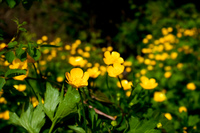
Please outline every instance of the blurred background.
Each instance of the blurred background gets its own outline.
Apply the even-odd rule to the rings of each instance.
[[[16,32],[17,27],[15,23],[12,19],[18,18],[20,22],[26,21],[27,25],[23,26],[27,29],[27,34],[21,34],[19,39],[28,41],[37,39],[44,35],[48,36],[50,41],[59,36],[64,42],[71,42],[79,38],[83,42],[89,43],[98,47],[102,47],[111,46],[122,54],[124,58],[128,57],[128,53],[136,55],[140,55],[140,52],[143,47],[142,39],[148,34],[152,34],[154,36],[161,36],[161,28],[166,27],[171,27],[175,29],[175,27],[179,26],[183,28],[192,28],[196,26],[197,30],[200,26],[200,13],[199,15],[200,8],[196,0],[182,0],[181,3],[177,0],[129,0],[123,1],[105,0],[107,1],[97,0],[94,1],[90,0],[47,0],[26,0],[22,1],[18,0],[0,0],[0,33],[3,37],[5,43],[9,42]]]

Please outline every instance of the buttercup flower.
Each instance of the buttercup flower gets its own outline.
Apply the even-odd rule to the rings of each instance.
[[[18,84],[20,85],[15,85],[13,86],[17,89],[16,90],[23,92],[22,91],[26,90],[26,85],[24,84]]]
[[[184,111],[185,112],[187,112],[187,108],[185,106],[181,106],[180,108],[179,106],[179,111],[180,113]]]
[[[162,92],[154,92],[154,99],[153,97],[154,101],[158,102],[162,102],[167,99],[166,98],[166,97],[164,93]]]
[[[122,84],[123,89],[126,90],[131,89],[132,83],[133,82],[128,82],[127,80],[122,80],[120,85],[120,83],[118,80],[117,85],[117,86],[121,88],[121,84]]]
[[[69,57],[69,63],[74,66],[78,66],[83,67],[87,64],[87,60],[84,60],[81,56],[78,56],[74,57]]]
[[[140,85],[145,89],[153,89],[158,86],[158,83],[155,82],[157,81],[153,78],[150,79],[144,76],[143,75],[140,79],[141,81]]]
[[[83,73],[83,70],[80,68],[74,68],[69,72],[71,73],[67,72],[66,73],[65,75],[67,80],[66,82],[72,86],[72,87],[77,88],[88,86],[89,73],[87,72]]]
[[[10,116],[9,118],[9,110],[7,110],[5,111],[0,113],[0,119],[9,120]]]
[[[107,69],[108,75],[111,77],[116,77],[121,74],[124,70],[124,66],[118,63],[114,63],[113,66],[108,66]]]
[[[187,89],[191,90],[195,90],[196,88],[195,84],[193,83],[188,83],[186,87],[187,87]]]
[[[167,78],[171,77],[172,73],[170,72],[165,72],[164,75],[165,78]]]
[[[169,120],[173,119],[172,118],[171,114],[169,113],[165,113],[164,116]]]
[[[93,78],[97,78],[101,72],[101,71],[98,70],[98,67],[95,67],[87,69],[87,73],[88,72],[90,77]]]
[[[107,50],[104,54],[105,58],[103,58],[105,64],[110,65],[110,64],[119,63],[119,64],[124,62],[124,60],[122,57],[121,58],[119,53],[114,51],[110,54],[109,50],[108,52]]]

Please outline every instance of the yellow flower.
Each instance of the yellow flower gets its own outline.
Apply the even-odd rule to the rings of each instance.
[[[126,94],[127,98],[128,97],[131,95],[131,91],[127,91]]]
[[[143,69],[139,72],[143,75],[145,75],[147,71],[146,69]]]
[[[187,112],[187,108],[185,106],[181,106],[180,108],[179,106],[179,111],[180,113],[184,111],[185,112]]]
[[[140,85],[145,89],[153,89],[158,86],[158,83],[155,82],[157,81],[153,78],[150,79],[144,76],[143,75],[140,79],[141,81]]]
[[[164,69],[166,71],[170,71],[171,70],[171,66],[165,66]]]
[[[88,72],[84,72],[83,74],[83,70],[80,68],[75,68],[71,69],[70,73],[68,72],[67,71],[65,75],[67,80],[66,82],[72,86],[72,87],[77,88],[88,86],[89,73]]]
[[[40,38],[44,41],[47,41],[48,39],[48,37],[46,36],[42,36],[42,38]]]
[[[17,89],[16,90],[23,92],[22,91],[26,90],[26,85],[22,84],[18,84],[20,85],[15,85],[13,86]]]
[[[124,70],[127,72],[131,72],[132,68],[131,70],[131,67],[128,67]]]
[[[0,118],[5,120],[9,120],[9,110],[7,110],[5,111],[0,113]]]
[[[21,61],[20,59],[17,59],[13,60],[12,64],[8,67],[11,69],[27,69],[28,64],[27,66],[27,60],[26,60],[22,62]]]
[[[148,43],[148,39],[146,38],[144,38],[142,42],[145,44]]]
[[[170,78],[172,74],[171,72],[165,72],[164,75],[165,78]]]
[[[112,46],[108,46],[107,48],[108,49],[106,50],[111,52],[113,49],[113,47]]]
[[[166,98],[166,97],[164,93],[162,92],[154,92],[154,98],[153,99],[157,102],[162,102],[167,99]]]
[[[154,69],[152,65],[148,65],[147,67],[147,71],[148,70],[150,71]]]
[[[172,52],[171,54],[171,58],[174,59],[176,59],[178,55],[178,53],[176,52]]]
[[[107,69],[108,75],[111,77],[116,77],[121,74],[124,70],[124,66],[118,63],[114,63],[113,66],[108,66]]]
[[[105,58],[103,58],[105,64],[110,65],[110,64],[119,63],[123,63],[124,61],[124,60],[122,57],[121,58],[119,53],[114,51],[110,54],[109,50],[108,52],[107,50],[104,54]]]
[[[120,89],[121,87],[121,83],[123,88],[125,90],[131,89],[132,83],[133,82],[128,82],[127,80],[122,80],[120,85],[120,83],[118,80],[117,85]]]
[[[5,98],[4,97],[0,97],[0,103],[2,103],[6,104],[7,102]]]
[[[104,66],[100,66],[101,75],[104,75],[106,71],[106,67]]]
[[[56,78],[57,82],[61,82],[65,79],[63,77],[59,76]]]
[[[191,82],[192,83],[188,83],[186,87],[187,87],[187,89],[191,90],[195,90],[196,88],[195,84]]]
[[[164,115],[168,120],[172,120],[172,117],[170,113],[165,113]]]
[[[91,47],[90,46],[86,46],[85,49],[85,51],[90,51],[91,49]]]
[[[149,34],[145,37],[148,39],[152,39],[153,36],[150,34]]]
[[[69,63],[74,66],[78,66],[83,67],[87,64],[87,60],[84,60],[81,56],[78,56],[74,57],[69,57]]]
[[[130,61],[124,61],[123,65],[126,66],[132,66],[132,62]]]
[[[88,72],[90,77],[93,78],[97,78],[101,72],[101,71],[98,70],[98,67],[95,67],[87,69],[87,73]]]

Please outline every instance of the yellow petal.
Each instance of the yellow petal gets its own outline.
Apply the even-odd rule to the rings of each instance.
[[[70,72],[71,77],[75,78],[79,78],[83,77],[83,70],[80,68],[73,68]]]
[[[112,57],[117,58],[121,57],[119,56],[121,55],[117,52],[114,51],[111,53]]]

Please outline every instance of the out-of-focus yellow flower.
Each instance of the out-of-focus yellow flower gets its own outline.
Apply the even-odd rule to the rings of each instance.
[[[65,47],[65,50],[70,50],[71,48],[71,46],[69,45],[65,45],[64,49]]]
[[[150,38],[151,40],[153,36],[150,34],[149,34],[145,37],[150,40]]]
[[[21,92],[26,90],[26,85],[24,84],[20,84],[18,85],[14,85],[14,88],[17,88],[15,89]]]
[[[158,45],[160,43],[159,40],[155,40],[154,43],[156,45]]]
[[[71,69],[70,73],[68,72],[67,71],[65,75],[67,80],[66,82],[72,86],[72,87],[77,88],[88,86],[89,73],[88,72],[84,72],[83,74],[83,70],[80,68],[75,68]]]
[[[187,112],[187,108],[185,106],[181,106],[180,108],[179,106],[179,111],[180,113],[184,111],[185,112]]]
[[[165,72],[164,75],[165,78],[170,78],[172,74],[171,72]]]
[[[38,41],[37,39],[37,44],[42,44],[43,41],[40,39]]]
[[[10,116],[9,118],[9,110],[7,110],[5,111],[0,113],[0,119],[9,120]]]
[[[171,58],[174,59],[176,59],[178,55],[178,53],[176,52],[172,52],[171,54]]]
[[[146,38],[144,38],[142,42],[145,44],[147,44],[148,43],[148,39]]]
[[[105,64],[110,65],[110,64],[119,63],[123,63],[124,61],[124,60],[122,57],[121,58],[119,53],[114,51],[110,54],[109,50],[108,52],[107,50],[104,54],[105,58],[103,58]]]
[[[104,75],[106,71],[107,68],[104,66],[100,66],[101,75]]]
[[[153,96],[154,101],[158,102],[162,102],[167,99],[166,98],[166,97],[164,93],[162,92],[154,92],[154,98]]]
[[[142,53],[147,54],[152,52],[153,51],[149,48],[143,48],[142,51]]]
[[[159,63],[159,67],[161,68],[165,65],[163,63]]]
[[[44,54],[48,54],[50,52],[49,49],[45,49],[42,51]]]
[[[34,108],[39,104],[38,99],[37,101],[36,97],[31,97],[30,101],[31,101]]]
[[[87,46],[85,47],[85,51],[90,51],[91,49],[91,47]]]
[[[151,62],[151,60],[149,59],[145,59],[144,62],[144,64],[149,65]]]
[[[81,43],[81,40],[77,40],[74,42],[78,45],[82,44]]]
[[[140,79],[141,81],[140,85],[145,89],[153,89],[157,87],[158,85],[159,84],[155,82],[157,81],[153,78],[150,78],[150,79],[144,76],[143,75]]]
[[[144,58],[139,55],[135,58],[140,62],[138,63],[143,63],[144,62]]]
[[[82,55],[83,57],[88,58],[90,57],[90,53],[88,52],[84,52]]]
[[[153,59],[154,58],[154,54],[150,54],[149,53],[148,58]]]
[[[44,41],[47,41],[48,39],[48,37],[46,36],[42,36],[42,38],[40,38]]]
[[[102,50],[104,52],[108,49],[105,47],[103,47]]]
[[[164,69],[166,71],[170,71],[171,70],[171,66],[165,66]]]
[[[151,60],[150,65],[156,65],[156,61],[155,60]]]
[[[0,49],[2,49],[7,46],[6,45],[5,43],[1,43],[0,45]]]
[[[98,67],[95,67],[87,69],[87,73],[88,72],[90,77],[93,78],[97,78],[101,72],[102,71],[99,71]]]
[[[132,62],[130,61],[124,61],[123,65],[126,66],[132,66]]]
[[[81,55],[83,54],[83,50],[79,48],[78,50],[77,48],[77,53]]]
[[[182,37],[182,33],[178,32],[177,35],[178,38],[181,38]]]
[[[120,84],[119,80],[117,83],[117,85],[120,89],[121,88],[121,83],[122,85],[122,86],[124,90],[128,90],[131,89],[132,84],[133,83],[129,81],[124,79],[125,80],[122,80]]]
[[[12,64],[8,67],[11,69],[27,69],[28,64],[27,66],[27,60],[23,61],[23,63],[20,59],[16,59],[14,60],[13,60]]]
[[[121,74],[124,70],[124,66],[118,63],[114,63],[113,66],[108,66],[107,69],[108,75],[111,77],[116,77]]]
[[[91,67],[92,67],[92,63],[88,62],[86,65],[88,68]]]
[[[140,77],[140,73],[137,73],[136,72],[135,77]]]
[[[167,28],[168,32],[172,32],[173,30],[173,28],[171,27],[169,27]]]
[[[163,35],[167,35],[168,34],[168,30],[166,28],[162,28],[162,33]]]
[[[7,102],[5,98],[4,97],[0,97],[0,103],[2,103],[6,104]]]
[[[11,64],[6,60],[5,62],[4,60],[4,66],[7,66]]]
[[[164,115],[168,120],[172,120],[172,117],[170,113],[165,113]]]
[[[161,128],[162,127],[162,123],[158,123],[157,126],[157,128]]]
[[[169,42],[165,42],[164,45],[166,51],[168,51],[172,49],[173,49],[173,47]]]
[[[65,79],[63,77],[59,76],[56,78],[57,82],[61,82]]]
[[[113,49],[113,47],[112,46],[108,46],[107,49],[107,51],[111,52]]]
[[[152,69],[153,71],[153,66],[152,65],[148,65],[147,68],[147,70],[151,71]]]
[[[191,90],[195,90],[196,88],[195,84],[191,82],[192,83],[189,83],[186,85],[187,89]]]
[[[70,58],[69,56],[69,63],[74,66],[78,66],[83,67],[87,64],[87,60],[84,60],[81,56],[77,56],[75,57],[71,56]]]
[[[99,67],[100,65],[98,62],[94,64],[95,67]]]
[[[127,72],[131,72],[132,68],[131,70],[131,67],[126,67],[125,70]]]
[[[147,71],[146,69],[143,69],[139,72],[143,75],[145,75]]]
[[[126,95],[128,98],[131,94],[131,91],[126,91]]]
[[[177,66],[178,69],[181,69],[183,67],[183,63],[178,63]]]

